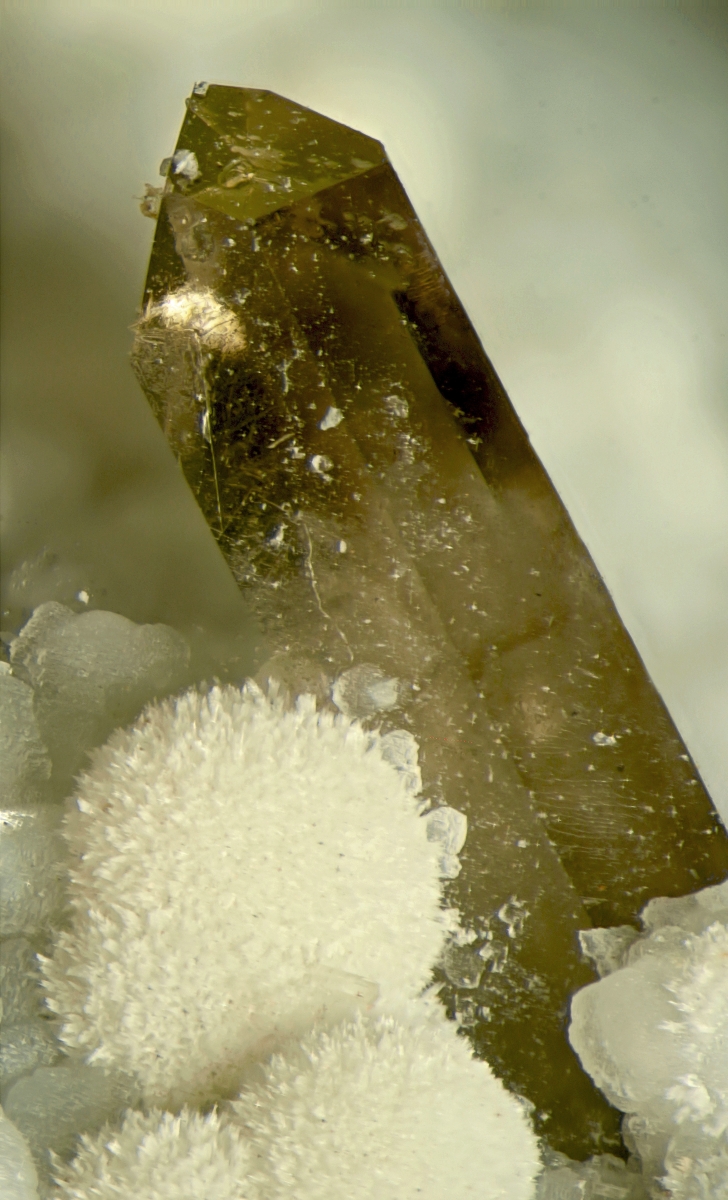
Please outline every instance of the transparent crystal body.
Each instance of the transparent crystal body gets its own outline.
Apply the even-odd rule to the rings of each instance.
[[[575,1158],[620,1148],[619,1119],[580,1068],[565,1035],[569,995],[595,977],[579,953],[578,930],[631,923],[651,896],[677,896],[720,879],[728,868],[726,833],[581,541],[536,455],[379,142],[266,91],[202,85],[193,94],[166,176],[133,358],[139,380],[235,577],[263,627],[269,655],[262,672],[328,702],[360,703],[362,717],[392,729],[406,727],[418,739],[425,794],[468,817],[461,872],[447,884],[448,901],[459,908],[470,942],[450,949],[439,971],[444,999],[480,1052],[511,1087],[533,1102],[535,1123],[553,1147]]]

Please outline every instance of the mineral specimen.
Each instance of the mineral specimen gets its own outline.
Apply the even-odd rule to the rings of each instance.
[[[575,994],[569,1036],[586,1069],[611,1101],[625,1114],[626,1139],[639,1156],[650,1195],[685,1200],[726,1200],[728,1196],[728,887],[727,883],[684,898],[652,900],[642,915],[644,930],[605,962],[600,942],[596,948],[603,978]],[[587,938],[588,953],[595,951]]]
[[[192,1195],[211,1200],[309,1200],[369,1200],[374,1194],[381,1200],[461,1198],[476,1196],[483,1200],[531,1200],[540,1166],[537,1143],[524,1108],[506,1092],[485,1064],[475,1061],[467,1044],[431,1002],[421,1000],[394,1016],[379,1015],[341,1024],[329,1034],[311,1034],[264,1066],[260,1082],[246,1089],[221,1115],[129,1113],[118,1131],[106,1129],[97,1138],[85,1138],[75,1161],[59,1169],[59,1186],[53,1200],[108,1200],[121,1195],[141,1200],[181,1200]]]
[[[186,1110],[178,1115],[152,1110],[147,1114],[129,1111],[119,1129],[105,1129],[95,1137],[84,1136],[78,1153],[70,1164],[59,1166],[53,1200],[117,1200],[122,1196],[137,1200],[187,1200],[192,1197],[208,1200],[256,1200],[255,1193],[245,1188],[251,1162],[250,1148],[240,1130],[229,1123],[222,1123],[215,1110],[204,1117]]]
[[[431,969],[456,921],[441,905],[442,842],[428,838],[429,824],[419,816],[417,764],[409,735],[368,733],[353,719],[318,711],[312,696],[299,697],[294,707],[251,686],[215,690],[148,707],[135,726],[111,736],[79,783],[75,810],[67,817],[66,832],[73,861],[69,890],[73,915],[69,930],[58,935],[52,958],[41,960],[50,1009],[62,1019],[62,1042],[91,1061],[128,1071],[140,1081],[146,1103],[177,1109],[184,1104],[204,1104],[235,1093],[245,1068],[320,1022],[331,1024],[376,1001],[416,996],[431,980]]]
[[[445,995],[477,1048],[511,1086],[534,1102],[537,1124],[553,1146],[576,1158],[620,1146],[617,1119],[579,1067],[564,1035],[568,996],[591,977],[578,952],[577,933],[590,925],[633,924],[645,901],[718,881],[728,866],[727,836],[592,563],[534,452],[379,142],[269,92],[199,84],[192,93],[176,150],[163,165],[165,181],[133,358],[138,377],[237,580],[264,628],[269,654],[264,673],[390,729],[405,726],[420,744],[425,795],[464,814],[469,825],[460,874],[448,885],[448,900],[459,908],[484,970],[446,980]]]
[[[182,682],[189,659],[189,645],[176,631],[165,625],[139,625],[116,613],[97,610],[77,614],[62,604],[53,601],[38,606],[11,646],[11,663],[16,686],[23,680],[33,688],[33,710],[43,741],[52,755],[57,786],[63,794],[89,749],[103,741],[113,728],[134,718],[150,697],[167,693]]]
[[[38,1178],[28,1146],[20,1132],[0,1108],[0,1192],[5,1200],[38,1200]]]

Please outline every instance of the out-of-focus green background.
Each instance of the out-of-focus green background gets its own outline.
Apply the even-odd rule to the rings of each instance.
[[[37,601],[89,592],[91,605],[114,608],[138,620],[168,620],[198,639],[200,670],[212,671],[227,656],[248,670],[256,633],[127,365],[130,333],[142,287],[153,229],[136,204],[174,143],[191,84],[199,79],[271,88],[382,139],[541,456],[616,599],[620,611],[725,817],[728,803],[728,4],[689,2],[468,3],[184,0],[8,0],[2,5],[3,167],[3,608],[10,627]]]

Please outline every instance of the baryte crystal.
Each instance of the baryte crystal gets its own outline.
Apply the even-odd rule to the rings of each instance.
[[[538,1182],[536,1200],[648,1200],[648,1194],[640,1172],[630,1169],[623,1160],[611,1155],[595,1156],[583,1163],[576,1163],[559,1154],[549,1154],[547,1158],[547,1165]]]
[[[179,633],[165,625],[138,625],[117,613],[95,610],[78,614],[53,600],[39,606],[11,645],[11,663],[14,674],[34,688],[34,712],[44,741],[52,756],[57,786],[64,789],[83,762],[88,750],[102,742],[113,728],[134,718],[147,700],[167,693],[183,681],[189,659],[189,646]]]
[[[61,811],[54,805],[19,805],[0,812],[0,876],[2,880],[0,891],[0,936],[4,938],[32,937],[47,930],[61,918],[65,907],[65,883],[67,867],[67,853],[60,831]]]
[[[613,1103],[625,1113],[626,1140],[639,1156],[650,1194],[662,1195],[664,1182],[669,1195],[683,1199],[728,1197],[728,887],[727,883],[681,899],[661,898],[650,901],[642,915],[645,933],[610,949],[609,972],[598,982],[579,991],[573,999],[569,1036],[586,1069]]]
[[[66,1158],[76,1149],[79,1130],[92,1135],[107,1123],[116,1123],[124,1110],[138,1101],[138,1094],[129,1080],[96,1067],[75,1063],[59,1066],[43,1066],[14,1083],[4,1096],[3,1107],[6,1114],[26,1139],[41,1178],[50,1170],[50,1152]]]
[[[23,937],[13,937],[0,942],[0,1016],[3,1026],[17,1023],[39,1015],[42,998],[38,977],[36,951],[29,941]]]
[[[7,664],[0,664],[0,794],[5,804],[44,797],[51,772],[51,761],[39,732],[33,707],[34,695],[32,688],[11,674]]]
[[[37,1018],[6,1026],[5,1020],[0,1028],[0,1098],[4,1096],[10,1084],[20,1076],[32,1073],[36,1067],[53,1065],[61,1056],[61,1049],[53,1026],[49,1020]]]
[[[28,1145],[19,1130],[0,1108],[0,1194],[4,1200],[38,1200],[38,1178]]]
[[[236,578],[263,625],[269,650],[266,673],[346,708],[353,702],[384,729],[405,725],[419,741],[425,796],[465,814],[470,831],[447,896],[477,934],[485,968],[476,990],[446,984],[444,995],[465,1023],[476,1047],[511,1086],[529,1098],[550,1143],[577,1158],[618,1145],[617,1119],[581,1071],[563,1035],[568,995],[592,976],[579,956],[577,933],[590,925],[631,924],[649,897],[682,893],[718,880],[728,865],[728,841],[704,789],[575,530],[536,456],[379,142],[269,92],[207,85],[194,91],[166,179],[134,352],[137,375]]]

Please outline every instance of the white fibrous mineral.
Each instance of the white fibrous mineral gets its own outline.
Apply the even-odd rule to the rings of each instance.
[[[469,1045],[445,1017],[438,1005],[425,998],[393,1015],[371,1014],[310,1037],[284,1056],[274,1056],[265,1069],[265,1082],[242,1093],[233,1106],[235,1117],[251,1139],[264,1200],[370,1200],[375,1194],[378,1200],[467,1200],[531,1200],[540,1166],[538,1146],[524,1106],[504,1089],[485,1063],[474,1060]]]
[[[313,697],[301,696],[293,707],[249,684],[243,689],[219,688],[150,706],[130,731],[117,731],[94,757],[67,820],[66,835],[74,860],[70,885],[72,927],[58,936],[53,955],[42,963],[49,1007],[62,1018],[61,1040],[93,1062],[113,1064],[139,1078],[146,1103],[172,1108],[234,1093],[245,1065],[320,1022],[331,1024],[382,997],[414,996],[425,987],[456,915],[442,907],[437,846],[430,843],[411,786],[411,772],[389,762],[391,743],[352,720],[317,711]]]
[[[119,1129],[105,1129],[97,1137],[82,1136],[79,1152],[69,1165],[59,1165],[56,1169],[56,1188],[52,1193],[53,1200],[258,1200],[259,1192],[249,1180],[251,1152],[241,1131],[229,1123],[223,1123],[216,1112],[203,1116],[185,1109],[178,1115],[152,1110],[148,1115],[129,1111]]]
[[[53,601],[40,605],[12,643],[10,653],[13,672],[34,688],[34,711],[40,733],[52,757],[55,775],[64,782],[79,768],[88,749],[101,743],[116,726],[130,722],[150,699],[168,694],[182,684],[189,660],[189,647],[179,633],[164,625],[139,625],[115,613],[96,610],[78,614],[61,604]]]
[[[0,876],[2,883],[0,890],[0,937],[9,938],[23,935],[29,937],[47,929],[59,920],[64,910],[67,866],[67,851],[60,829],[61,813],[56,805],[41,804],[9,807],[0,812]]]
[[[5,663],[0,665],[6,669],[0,672],[0,795],[3,805],[13,805],[20,802],[43,798],[51,771],[51,761],[38,729],[34,709],[34,693],[31,687],[11,674]]]
[[[595,1156],[583,1163],[569,1160],[564,1154],[550,1153],[548,1164],[539,1178],[535,1200],[648,1200],[648,1195],[640,1170],[633,1164],[627,1165],[623,1160],[608,1154]]]
[[[6,1114],[23,1135],[30,1149],[41,1179],[49,1171],[52,1153],[67,1158],[76,1150],[79,1129],[93,1134],[106,1124],[118,1122],[126,1109],[139,1101],[138,1092],[130,1080],[116,1073],[78,1063],[67,1062],[63,1065],[38,1067],[32,1074],[20,1078],[3,1093],[3,1107]]]
[[[3,1200],[38,1200],[38,1178],[28,1145],[18,1129],[0,1108],[0,1195]]]
[[[217,1116],[128,1113],[119,1130],[105,1130],[96,1138],[84,1137],[76,1159],[58,1170],[58,1188],[52,1200],[108,1200],[133,1196],[135,1200],[279,1200],[372,1200],[472,1200],[531,1200],[540,1166],[538,1146],[523,1105],[506,1091],[484,1063],[475,1061],[468,1045],[434,1003],[424,1000],[400,1009],[399,1016],[369,1015],[311,1035],[261,1067],[262,1078]]]
[[[624,937],[621,959],[613,942],[603,979],[579,991],[573,999],[570,1039],[584,1066],[611,1103],[626,1113],[625,1137],[629,1146],[639,1155],[647,1184],[654,1196],[664,1196],[664,1188],[674,1200],[728,1200],[728,882],[687,898],[652,900],[642,915],[645,933],[635,939]]]

